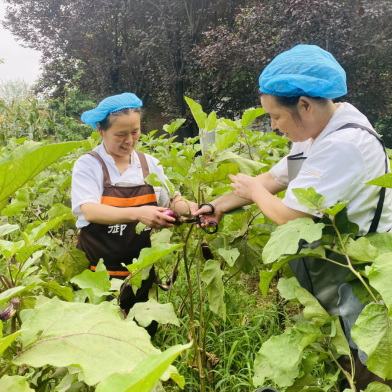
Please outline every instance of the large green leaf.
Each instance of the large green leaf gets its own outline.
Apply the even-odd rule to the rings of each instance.
[[[0,164],[0,211],[4,205],[4,201],[12,194],[40,172],[63,156],[81,145],[81,142],[66,142],[68,143],[53,144],[41,146],[37,146],[34,150],[26,152],[23,156],[17,158]]]
[[[280,226],[272,233],[270,238],[263,251],[262,256],[264,263],[269,264],[277,260],[284,255],[292,255],[297,253],[299,246],[299,241],[302,239],[310,243],[320,239],[322,235],[322,229],[325,227],[323,223],[316,223],[310,218],[298,218],[298,219],[290,221],[284,225]]]
[[[374,185],[382,187],[392,188],[392,173],[388,173],[379,177],[368,182],[365,183],[369,185]]]
[[[309,319],[315,323],[315,325],[322,325],[326,323],[330,320],[330,316],[326,311],[320,304],[315,297],[314,297],[305,289],[300,286],[296,278],[295,277],[287,279],[280,279],[279,281],[278,288],[281,294],[285,298],[289,300],[296,299],[305,307],[303,313],[305,318]]]
[[[147,327],[154,320],[162,324],[173,324],[180,327],[179,321],[175,313],[174,308],[172,303],[160,304],[155,299],[151,299],[147,302],[140,302],[135,304],[129,312],[128,315],[127,320],[131,320],[134,318],[141,327]]]
[[[366,237],[361,237],[355,240],[349,237],[345,245],[347,253],[351,260],[355,263],[363,263],[370,262],[374,261],[378,257],[380,253],[377,248],[372,245]]]
[[[218,151],[222,151],[229,147],[233,144],[238,140],[238,130],[222,130],[217,132],[216,137],[215,145]]]
[[[389,310],[389,314],[392,315],[392,286],[391,282],[392,270],[392,253],[386,253],[381,255],[376,259],[372,265],[371,271],[368,276],[369,281],[370,285],[376,289],[382,296],[383,299]]]
[[[391,388],[388,385],[380,383],[381,382],[373,382],[369,384],[365,390],[365,392],[391,392]]]
[[[358,347],[368,355],[368,360],[365,362],[369,370],[384,379],[392,379],[392,318],[388,316],[387,308],[383,305],[375,303],[369,303],[361,313],[351,331],[351,337]]]
[[[9,258],[10,258],[14,255],[25,246],[25,242],[23,240],[15,242],[10,241],[0,240],[0,254],[4,255],[4,257]]]
[[[193,181],[197,180],[203,184],[211,184],[217,182],[230,183],[231,181],[228,175],[231,174],[236,175],[239,171],[238,165],[232,163],[223,164],[219,165],[216,169],[211,172],[199,173],[195,173],[194,176]]]
[[[379,252],[384,253],[392,253],[392,233],[390,232],[387,232],[383,233],[373,233],[366,236],[366,237],[369,241],[371,245],[378,249]]]
[[[180,248],[185,245],[181,243],[179,244],[160,243],[150,248],[146,248],[142,249],[138,258],[134,260],[133,264],[127,265],[127,269],[133,274],[135,274],[139,272],[143,269],[151,265],[165,256]]]
[[[226,306],[224,302],[224,287],[222,279],[223,275],[223,272],[220,267],[220,262],[216,260],[208,260],[206,263],[201,276],[202,281],[207,285],[207,290],[209,306],[212,311],[224,320],[226,319]]]
[[[293,385],[295,378],[299,377],[300,371],[299,365],[302,359],[302,354],[305,347],[317,339],[317,334],[313,334],[309,337],[308,333],[305,333],[294,327],[295,328],[288,328],[282,335],[274,336],[264,343],[257,355],[254,364],[254,372],[253,383],[257,386],[263,386],[267,378],[281,387],[287,387]]]
[[[249,175],[257,175],[261,173],[263,168],[265,168],[267,165],[263,163],[244,158],[229,151],[225,151],[215,159],[215,162],[221,162],[232,163],[238,165],[240,172]]]
[[[102,260],[100,260],[97,266],[96,271],[86,270],[71,279],[71,283],[75,284],[82,289],[91,289],[95,296],[102,297],[110,294],[109,289],[110,291],[111,285],[110,278],[106,268],[102,268],[104,265]]]
[[[204,129],[207,117],[207,115],[202,109],[201,105],[196,102],[190,98],[186,97],[185,96],[185,100],[187,103],[198,126],[199,129]]]
[[[107,302],[96,305],[81,303],[73,303],[61,301],[56,297],[37,308],[23,324],[21,330],[22,350],[12,361],[17,365],[24,364],[38,368],[47,365],[58,367],[77,366],[82,369],[84,381],[89,385],[95,385],[114,373],[129,374],[140,363],[151,355],[158,355],[162,353],[151,345],[148,333],[131,321],[125,322],[120,315],[119,308]]]
[[[300,188],[296,188],[292,189],[293,194],[295,195],[299,203],[300,204],[308,208],[315,210],[321,210],[325,201],[325,197],[317,193],[313,187],[306,189]]]
[[[250,108],[246,110],[242,116],[241,120],[241,124],[243,128],[245,128],[249,126],[256,118],[261,116],[265,114],[265,109],[261,108]]]
[[[5,224],[0,226],[0,237],[11,233],[19,229],[19,225],[15,224]]]
[[[0,339],[0,357],[1,357],[4,351],[21,335],[21,331],[17,331],[17,332]]]
[[[20,296],[27,291],[28,291],[34,288],[35,284],[36,283],[34,283],[27,286],[20,286],[14,287],[5,291],[0,294],[0,304],[7,302],[13,297],[16,296]]]
[[[84,252],[76,248],[60,248],[62,249],[57,260],[56,264],[63,274],[65,279],[70,280],[75,276],[79,274],[83,271],[89,267],[90,263],[86,257]]]
[[[228,264],[231,267],[233,267],[236,260],[237,260],[240,255],[240,253],[238,249],[237,248],[229,249],[220,248],[219,247],[218,252]]]
[[[70,287],[62,286],[57,282],[53,280],[50,282],[42,282],[38,285],[45,288],[54,294],[58,296],[63,298],[68,301],[71,302],[73,301],[73,291]]]
[[[12,376],[4,375],[0,380],[0,390],[3,392],[34,392],[34,389],[31,389],[25,377],[19,376]]]
[[[110,376],[97,386],[96,392],[150,392],[152,388],[179,354],[185,350],[191,347],[192,343],[185,345],[178,345],[171,347],[159,355],[150,356],[137,365],[130,375],[125,375],[115,374]],[[183,388],[184,382],[182,378],[178,379],[180,387]]]

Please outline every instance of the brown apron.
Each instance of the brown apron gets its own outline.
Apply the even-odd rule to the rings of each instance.
[[[342,316],[339,311],[342,298],[339,298],[340,289],[343,285],[350,271],[325,260],[313,258],[300,258],[290,261],[290,266],[301,286],[309,291],[331,315],[339,315],[341,321],[347,337],[350,342],[350,346],[354,345],[350,336],[350,331],[346,326],[347,322]],[[368,370],[365,364],[361,362],[358,356],[358,350],[354,349],[352,351],[356,370],[355,379],[358,389],[365,390],[367,386],[370,382],[377,381],[392,386],[392,382],[383,380]],[[299,173],[306,157],[300,152],[299,154],[288,156],[288,170],[289,182],[295,179]],[[381,188],[379,199],[374,217],[368,233],[376,232],[381,217],[385,196],[385,188]],[[385,153],[385,172],[388,173],[389,162],[383,142],[374,131],[364,126],[353,123],[349,123],[334,131],[335,132],[349,128],[354,128],[361,129],[368,132],[375,137],[381,144]],[[351,364],[348,356],[340,356],[339,361],[344,369],[351,372]],[[345,264],[345,257],[331,251],[327,251],[327,256],[331,259]],[[359,308],[353,304],[347,302],[345,305],[356,310],[355,320],[358,316],[363,307]],[[315,247],[320,244],[317,241],[313,244],[304,245],[304,247]]]
[[[138,222],[130,223],[122,223],[108,225],[91,223],[80,230],[77,248],[84,251],[90,263],[90,269],[94,272],[100,259],[103,259],[105,267],[111,277],[124,279],[131,273],[121,264],[130,265],[135,257],[137,259],[142,249],[151,246],[150,237],[151,230],[145,229],[138,235],[135,230]],[[107,167],[104,161],[95,151],[88,152],[101,163],[103,172],[103,192],[101,200],[101,204],[122,208],[127,207],[137,207],[145,205],[152,205],[157,206],[156,196],[153,187],[147,184],[127,187],[112,185]],[[130,286],[125,289],[120,300],[120,307],[127,312],[137,302],[144,302],[148,300],[148,293],[154,282],[155,278],[154,268],[151,268],[148,279],[143,281],[135,296]],[[144,178],[149,175],[149,169],[145,156],[142,152],[136,151],[141,164]]]

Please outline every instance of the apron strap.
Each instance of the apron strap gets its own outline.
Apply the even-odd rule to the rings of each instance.
[[[94,157],[101,163],[103,172],[103,179],[104,187],[109,187],[111,186],[111,182],[109,173],[107,167],[105,163],[99,154],[95,151],[91,151],[86,154],[88,154]]]
[[[368,233],[376,233],[381,218],[385,197],[386,192],[386,188],[382,186],[380,193],[379,199],[374,217],[373,219]],[[388,173],[389,163],[388,155],[387,154],[383,140],[379,137],[375,131],[365,126],[354,123],[348,123],[333,132],[345,129],[352,128],[360,129],[364,130],[368,132],[372,135],[377,138],[377,139],[381,144],[385,154],[386,159],[385,160],[385,173]]]
[[[145,179],[150,173],[147,161],[144,153],[140,151],[135,151],[140,161],[143,173],[143,178]]]

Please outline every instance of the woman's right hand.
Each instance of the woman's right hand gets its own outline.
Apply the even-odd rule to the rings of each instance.
[[[208,226],[213,226],[209,223],[215,222],[214,223],[218,224],[222,218],[224,213],[216,206],[214,206],[215,212],[214,210],[214,214],[208,215],[202,215],[211,212],[211,207],[207,205],[205,205],[200,208],[196,205],[196,207],[191,206],[191,212],[193,216],[196,216],[201,215],[200,219],[203,227]]]
[[[168,216],[162,212],[167,209],[163,207],[151,206],[142,206],[137,208],[137,219],[144,224],[149,227],[158,229],[163,228],[172,227],[174,222],[175,222],[175,218]]]

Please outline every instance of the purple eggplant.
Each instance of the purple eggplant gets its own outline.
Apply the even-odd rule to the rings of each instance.
[[[182,223],[182,221],[180,215],[174,211],[170,209],[166,209],[162,212],[166,215],[175,218],[175,222],[172,223],[175,225],[181,225]]]
[[[14,316],[16,312],[19,307],[20,303],[20,301],[18,297],[12,297],[10,301],[10,305],[0,313],[0,320],[5,321],[9,319],[13,316]]]

